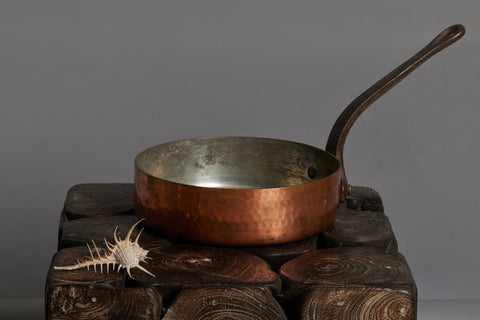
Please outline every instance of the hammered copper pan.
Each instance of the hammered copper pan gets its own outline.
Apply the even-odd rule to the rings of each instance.
[[[350,192],[343,166],[343,150],[346,137],[354,122],[365,109],[430,57],[462,37],[465,31],[463,25],[454,25],[444,31],[419,52],[369,88],[352,102],[341,114],[331,130],[325,151],[305,144],[274,139],[243,137],[206,138],[183,140],[162,144],[143,151],[135,158],[135,207],[137,216],[145,219],[146,226],[167,236],[205,244],[247,246],[270,245],[295,241],[307,238],[327,229],[334,222],[339,204]]]

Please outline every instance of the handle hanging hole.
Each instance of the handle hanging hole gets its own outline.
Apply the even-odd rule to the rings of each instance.
[[[317,175],[317,170],[313,167],[309,167],[307,170],[307,174],[310,179],[315,179]]]

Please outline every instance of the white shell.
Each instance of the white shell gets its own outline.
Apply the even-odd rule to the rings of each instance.
[[[117,237],[117,231],[118,225],[115,229],[114,234],[115,245],[108,242],[104,238],[108,251],[103,257],[100,253],[94,241],[92,240],[93,245],[99,258],[95,258],[89,245],[87,244],[91,256],[91,260],[86,260],[83,262],[78,262],[77,264],[68,266],[54,266],[54,270],[72,270],[87,267],[93,266],[96,273],[96,266],[99,265],[102,273],[103,273],[103,265],[106,264],[107,274],[109,270],[109,265],[112,264],[112,269],[115,270],[115,265],[118,265],[117,272],[124,268],[127,270],[127,274],[133,279],[130,270],[134,268],[137,268],[154,277],[156,277],[138,263],[143,262],[147,259],[148,251],[139,246],[138,241],[143,228],[137,236],[134,242],[129,241],[134,228],[144,219],[141,219],[132,226],[128,232],[125,239],[122,240]]]

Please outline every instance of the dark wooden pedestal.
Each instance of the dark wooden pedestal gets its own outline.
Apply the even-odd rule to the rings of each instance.
[[[76,263],[76,259],[88,256],[87,242],[94,240],[101,249],[105,238],[112,243],[115,226],[122,238],[137,219],[133,207],[133,184],[78,184],[69,190],[60,221],[58,249],[46,278],[46,319],[303,319],[416,319],[417,301],[416,285],[406,261],[397,250],[397,243],[388,219],[384,213],[382,202],[377,192],[367,187],[353,187],[352,193],[339,210],[337,220],[330,230],[306,240],[277,246],[249,248],[232,248],[205,246],[176,242],[146,229],[141,237],[140,245],[150,251],[147,269],[156,276],[150,276],[137,269],[132,270],[133,280],[123,271],[109,273],[83,269],[68,271],[53,270],[54,265],[62,266]]]

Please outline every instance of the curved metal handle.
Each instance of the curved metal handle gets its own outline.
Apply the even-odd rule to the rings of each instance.
[[[343,151],[347,135],[357,118],[374,102],[423,63],[435,54],[459,39],[465,34],[465,29],[463,25],[457,24],[448,28],[443,31],[421,50],[413,56],[370,87],[350,103],[337,119],[330,133],[326,147],[326,151],[332,154],[339,160],[341,173],[341,198],[342,202],[350,192],[349,187],[345,173],[343,159]]]

